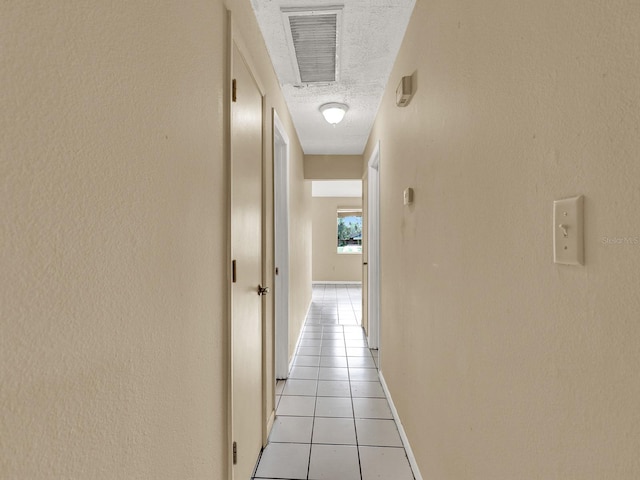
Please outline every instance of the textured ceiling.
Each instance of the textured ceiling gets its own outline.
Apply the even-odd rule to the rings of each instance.
[[[344,0],[340,2],[325,0],[251,0],[259,24],[305,154],[359,154],[363,153],[380,101],[404,34],[415,0]],[[327,7],[342,6],[342,22],[338,47],[339,77],[337,82],[326,85],[298,85],[292,55],[288,46],[282,8]],[[350,107],[343,121],[335,126],[328,125],[319,111],[320,105],[329,102],[345,103]]]

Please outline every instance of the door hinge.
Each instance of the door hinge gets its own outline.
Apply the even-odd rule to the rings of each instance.
[[[234,441],[232,446],[233,456],[233,463],[234,465],[237,464],[237,442]]]
[[[275,275],[279,275],[279,269],[277,266],[275,269]]]
[[[236,283],[237,278],[236,275],[236,260],[232,260],[232,283]]]
[[[236,79],[233,79],[232,82],[232,101],[235,102],[237,101],[237,83]]]

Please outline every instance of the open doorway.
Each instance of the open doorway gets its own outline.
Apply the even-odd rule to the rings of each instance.
[[[380,207],[379,191],[380,157],[380,146],[378,142],[368,162],[367,210],[368,214],[367,222],[368,252],[367,304],[368,324],[368,339],[369,347],[373,349],[379,349],[380,337],[380,234],[380,219],[379,215]]]

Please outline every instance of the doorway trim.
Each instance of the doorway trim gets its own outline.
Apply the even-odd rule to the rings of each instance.
[[[368,240],[367,256],[368,264],[368,290],[367,294],[368,336],[369,347],[373,349],[379,349],[380,345],[380,184],[379,180],[380,170],[380,144],[378,140],[368,162],[368,169],[367,208],[368,216],[367,220]]]
[[[290,212],[289,193],[289,139],[285,129],[275,109],[273,109],[273,147],[274,169],[274,237],[275,295],[274,299],[275,305],[275,345],[274,349],[275,363],[275,379],[287,379],[289,370],[289,360],[288,356],[289,344],[289,250],[290,246],[289,227]]]

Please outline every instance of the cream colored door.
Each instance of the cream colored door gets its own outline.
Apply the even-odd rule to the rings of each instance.
[[[231,105],[231,253],[235,266],[232,287],[231,341],[232,355],[232,438],[237,450],[233,462],[233,479],[238,480],[249,480],[262,446],[262,325],[261,309],[262,299],[258,291],[262,276],[262,95],[239,51],[234,44],[232,71],[236,93]]]

